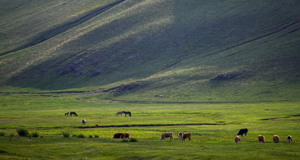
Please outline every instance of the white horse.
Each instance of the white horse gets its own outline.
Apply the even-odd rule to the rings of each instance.
[[[84,124],[86,124],[86,120],[84,118],[82,121],[82,124],[86,125]]]

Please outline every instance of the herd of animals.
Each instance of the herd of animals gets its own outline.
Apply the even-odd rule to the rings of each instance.
[[[247,135],[248,133],[248,129],[244,128],[246,129],[241,129],[235,138],[235,142],[238,143],[242,142],[241,141],[241,136],[243,136],[243,134]],[[263,135],[258,135],[258,139],[259,143],[266,143],[265,138]],[[273,142],[275,143],[279,143],[279,139],[280,139],[278,135],[274,135],[273,138]],[[290,144],[292,141],[292,136],[290,135],[287,136],[287,140]]]
[[[241,141],[241,136],[245,135],[246,137],[248,133],[248,129],[246,128],[244,129],[240,129],[236,137],[235,136],[235,141],[236,143],[240,143]],[[130,139],[130,133],[115,133],[113,137],[115,139],[126,139],[126,138]],[[179,132],[178,135],[179,140],[181,141],[185,141],[185,139],[189,139],[190,142],[191,140],[191,133],[185,133]],[[174,140],[173,136],[173,132],[166,132],[161,135],[161,139],[159,140],[165,140],[166,138],[170,138],[170,140]],[[116,114],[116,116],[120,115],[125,114],[125,116],[129,115],[131,118],[131,112],[127,111],[118,111]],[[265,138],[263,135],[258,135],[258,139],[259,143],[266,143]],[[280,139],[278,135],[274,135],[273,138],[273,142],[275,143],[279,143],[279,139]],[[67,116],[70,114],[70,116],[74,116],[72,115],[78,116],[76,112],[68,112],[64,115]],[[288,135],[286,139],[290,144],[292,141],[292,136],[290,135]],[[82,124],[86,125],[86,121],[84,118],[82,121]],[[97,123],[95,127],[98,128],[98,127]]]

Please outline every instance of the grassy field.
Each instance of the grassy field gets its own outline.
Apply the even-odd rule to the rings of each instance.
[[[51,0],[24,0],[20,1],[0,0],[0,159],[252,159],[300,159],[299,109],[300,89],[300,18],[300,0],[273,1],[223,0],[208,1],[190,0],[141,0],[137,1],[123,0]],[[112,139],[115,132],[129,132],[137,142]],[[249,128],[249,135],[242,137],[241,144],[235,144],[234,139],[240,128]],[[178,132],[192,132],[192,142],[180,142],[176,136]],[[160,141],[160,135],[165,132],[175,132],[175,141]],[[32,134],[37,132],[39,137],[20,137],[17,133],[17,129],[26,129]],[[116,116],[116,111],[132,111],[132,117]],[[263,144],[258,143],[257,137],[260,133],[266,137],[267,143]],[[277,133],[281,139],[280,144],[274,144],[271,137]],[[65,112],[77,111],[78,117],[65,116]],[[292,135],[295,140],[288,144],[285,139],[287,135]],[[88,120],[86,125],[81,124],[82,119]],[[70,138],[63,137],[67,132]],[[86,138],[78,138],[81,134]]]
[[[6,134],[0,137],[0,159],[167,159],[294,159],[299,159],[300,140],[299,123],[299,102],[248,103],[221,103],[167,104],[158,104],[122,103],[103,100],[84,100],[82,94],[1,94],[0,131]],[[137,139],[137,142],[124,141],[113,139],[113,134],[117,132],[130,132],[133,138]],[[239,145],[234,142],[234,138],[240,128],[249,128],[249,135],[242,137],[242,141]],[[21,128],[27,129],[29,133],[38,132],[40,138],[28,137],[19,137],[16,130]],[[192,141],[180,142],[176,136],[178,132],[192,132]],[[160,135],[165,132],[175,132],[174,141],[160,141]],[[117,110],[128,110],[132,112],[132,117],[116,116]],[[258,143],[257,138],[258,133],[266,136],[266,144]],[[277,133],[281,139],[280,143],[274,144],[271,137]],[[64,116],[64,112],[76,111],[79,117]],[[285,139],[287,135],[293,135],[293,141],[290,145]],[[70,138],[63,137],[63,132],[70,133]],[[88,120],[86,125],[81,124],[82,119]],[[81,134],[85,135],[85,138],[76,138]],[[95,128],[95,124],[99,124],[99,128]]]

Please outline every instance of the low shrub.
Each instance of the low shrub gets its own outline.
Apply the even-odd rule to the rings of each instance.
[[[89,138],[93,138],[93,136],[91,135],[89,135]]]
[[[14,133],[11,133],[10,136],[12,139],[14,137]]]
[[[39,133],[37,132],[33,132],[31,135],[31,136],[36,138],[39,137]]]
[[[99,135],[94,135],[95,138],[99,138]]]
[[[130,142],[137,142],[137,139],[136,138],[132,138],[131,137]]]
[[[19,136],[25,137],[29,135],[29,134],[28,130],[24,129],[20,129],[16,130]]]
[[[86,135],[80,134],[76,137],[81,138],[85,138],[85,136]]]
[[[0,136],[5,136],[5,133],[4,132],[0,132]]]
[[[73,134],[72,137],[77,137],[77,135],[75,134]]]
[[[63,136],[63,137],[68,138],[70,137],[70,133],[68,132],[62,132]],[[74,137],[74,136],[73,135],[73,137]]]

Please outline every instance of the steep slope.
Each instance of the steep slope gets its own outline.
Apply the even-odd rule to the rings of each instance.
[[[2,88],[12,87],[23,88],[33,88],[41,90],[50,90],[102,88],[115,88],[114,99],[169,101],[249,101],[294,100],[299,99],[299,83],[300,57],[299,52],[300,30],[300,2],[296,0],[290,0],[282,2],[266,1],[196,1],[163,0],[157,1],[152,0],[130,1],[76,1],[52,2],[32,1],[26,3],[13,5],[8,1],[2,1],[9,9],[1,9],[1,34],[2,36],[0,46],[1,55],[0,59]],[[117,89],[120,84],[129,84],[127,89]],[[153,96],[158,94],[164,97],[159,99]],[[38,39],[46,35],[45,39]],[[63,25],[67,27],[60,30]]]

